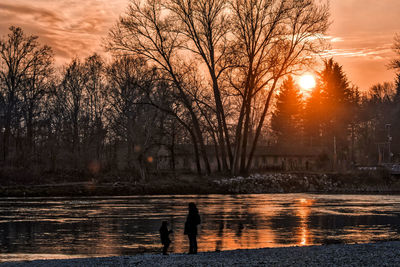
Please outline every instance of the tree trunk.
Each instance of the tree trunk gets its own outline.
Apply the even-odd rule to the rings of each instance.
[[[3,161],[6,161],[8,159],[9,145],[9,139],[11,128],[10,130],[10,125],[7,123],[6,122],[5,130],[3,138]]]
[[[211,170],[207,154],[205,146],[203,137],[201,132],[199,123],[193,111],[192,112],[192,120],[195,132],[194,133],[196,134],[199,144],[199,150],[202,156],[204,163],[205,167],[206,175],[209,175],[211,172]]]
[[[246,96],[246,94],[243,99],[243,103],[241,106],[238,122],[236,130],[235,141],[235,147],[233,161],[231,164],[231,174],[235,176],[237,172],[239,159],[241,150],[242,132],[243,120],[245,112],[245,108]]]
[[[198,145],[196,137],[194,133],[191,129],[187,129],[189,132],[192,139],[192,141],[194,149],[195,159],[197,172],[200,176],[201,174],[201,166],[199,152]]]
[[[8,110],[6,111],[5,118],[5,130],[3,138],[3,161],[5,161],[8,159],[9,149],[9,141],[11,133],[11,126],[12,112],[10,108],[8,106]]]
[[[126,165],[128,169],[128,170],[132,170],[134,166],[133,165],[133,158],[134,146],[134,142],[132,134],[133,127],[132,126],[132,118],[128,117],[127,130],[126,135],[127,133],[127,148]]]
[[[270,91],[268,94],[267,100],[258,125],[257,127],[255,136],[253,141],[251,150],[248,158],[246,167],[245,168],[245,172],[248,172],[251,166],[253,157],[258,141],[266,115],[267,114],[270,103],[272,96],[274,90],[276,85],[276,81],[275,79],[273,86],[272,86]]]
[[[240,160],[242,156],[243,158],[242,151],[243,133],[246,129],[243,125],[243,121],[245,117],[247,109],[247,104],[251,99],[250,85],[251,75],[251,67],[253,64],[253,59],[251,56],[250,61],[249,68],[247,71],[246,80],[244,88],[244,94],[240,112],[236,131],[235,144],[235,149],[234,158],[232,166],[232,170],[233,168],[232,174],[236,174],[238,170],[239,159]]]
[[[33,116],[32,111],[29,111],[26,119],[27,137],[28,156],[29,155],[33,152],[34,149],[33,148]]]
[[[212,75],[213,82],[214,96],[216,107],[216,111],[218,126],[218,135],[217,133],[222,158],[221,158],[223,170],[226,171],[228,170],[227,157],[225,147],[226,144],[229,158],[229,161],[231,161],[232,155],[230,148],[229,136],[225,130],[225,138],[224,135],[224,131],[226,127],[225,117],[218,85],[215,75]]]
[[[251,103],[250,99],[248,99],[245,109],[245,118],[243,130],[243,136],[241,150],[240,174],[244,174],[246,173],[245,166],[247,155],[247,147],[249,131],[249,124],[251,108]]]
[[[170,166],[174,173],[175,173],[176,164],[175,161],[175,127],[172,127],[171,144],[170,146],[171,158]]]
[[[218,172],[221,172],[222,168],[221,170],[221,165],[219,152],[217,140],[214,133],[212,132],[211,134],[213,138],[215,151],[215,156],[217,163],[217,168]]]

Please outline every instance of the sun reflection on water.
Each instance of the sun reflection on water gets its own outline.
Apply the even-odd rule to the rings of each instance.
[[[400,196],[341,196],[297,194],[276,194],[262,195],[253,195],[146,196],[113,198],[49,199],[14,199],[11,204],[10,200],[0,200],[0,262],[6,250],[15,255],[29,254],[34,255],[67,255],[86,255],[95,256],[128,255],[138,253],[158,253],[161,248],[158,230],[162,220],[168,220],[174,232],[171,237],[172,241],[169,251],[177,253],[188,252],[188,241],[183,232],[187,211],[187,203],[194,201],[198,206],[202,220],[198,237],[199,251],[215,251],[272,247],[317,245],[335,239],[348,243],[360,242],[369,242],[377,239],[400,238],[400,227],[398,223],[398,210],[400,210]]]
[[[302,246],[310,245],[309,241],[310,237],[308,226],[308,218],[311,212],[311,208],[310,208],[313,204],[314,201],[311,199],[300,198],[298,202],[299,202],[298,207],[296,211],[297,216],[300,218],[300,223],[298,237],[299,235],[299,242],[298,244]]]

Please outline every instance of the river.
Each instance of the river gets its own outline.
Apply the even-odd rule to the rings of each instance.
[[[22,260],[129,255],[140,253],[158,253],[161,248],[158,230],[163,220],[168,220],[173,231],[170,251],[179,253],[188,251],[188,240],[183,234],[183,228],[189,202],[195,202],[200,212],[202,223],[199,228],[198,246],[200,251],[211,251],[288,246],[302,246],[332,243],[360,243],[394,239],[400,239],[400,195],[331,195],[309,194],[257,194],[253,195],[188,195],[75,198],[0,198],[0,262],[18,260]]]

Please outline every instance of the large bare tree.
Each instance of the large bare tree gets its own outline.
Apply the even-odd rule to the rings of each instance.
[[[248,171],[263,128],[273,94],[282,77],[299,69],[310,63],[313,54],[322,51],[323,35],[328,26],[328,6],[316,3],[312,0],[264,0],[260,1],[246,0],[224,0],[202,1],[170,0],[165,2],[154,0],[149,0],[144,3],[140,1],[132,1],[127,14],[111,32],[109,48],[115,51],[135,54],[144,57],[160,70],[172,85],[181,107],[190,115],[191,121],[188,130],[192,134],[194,144],[198,144],[208,173],[210,171],[203,136],[207,131],[217,145],[216,151],[221,160],[224,171],[229,169],[234,173]],[[208,75],[208,87],[196,86],[194,80],[204,76],[204,69]],[[226,111],[229,105],[235,105],[235,109],[230,109],[229,116]],[[212,92],[212,98],[206,93],[201,90]],[[193,68],[193,63],[199,62],[197,68]],[[193,70],[197,73],[193,80]],[[182,121],[181,115],[176,117]]]
[[[95,148],[95,154],[94,156],[95,160],[99,160],[102,148],[104,144],[105,134],[106,132],[104,122],[104,115],[108,90],[105,74],[105,64],[102,58],[98,54],[94,54],[86,58],[83,67],[87,76],[87,81],[84,94],[84,111],[87,123],[88,130],[85,136],[87,144],[90,148],[93,144]]]
[[[175,29],[185,37],[183,47],[188,51],[199,57],[207,70],[209,74],[210,82],[213,94],[213,103],[217,122],[215,135],[218,141],[222,164],[224,170],[228,170],[229,166],[227,160],[232,161],[233,155],[232,156],[230,136],[227,125],[227,121],[225,109],[223,102],[223,95],[221,91],[221,78],[224,71],[231,67],[232,61],[228,60],[231,53],[228,37],[230,30],[229,12],[226,0],[201,0],[197,1],[185,0],[171,0],[166,3],[167,9],[172,12],[172,16],[177,23],[177,28]]]
[[[29,152],[33,147],[33,127],[35,116],[37,115],[39,104],[44,94],[48,82],[48,78],[52,71],[52,51],[50,47],[46,46],[41,46],[37,40],[37,36],[26,36],[20,27],[10,27],[8,36],[0,39],[0,94],[3,114],[4,131],[2,143],[3,156],[3,160],[7,159],[9,148],[9,142],[12,126],[19,127],[21,117],[25,120],[27,143]]]
[[[84,91],[88,81],[87,73],[85,70],[84,66],[79,59],[75,58],[66,67],[63,72],[62,82],[57,91],[58,102],[62,107],[63,113],[66,122],[65,129],[70,129],[70,135],[72,142],[69,150],[72,152],[75,169],[77,166],[81,151],[81,124],[83,109]]]
[[[137,58],[130,56],[124,56],[115,59],[107,69],[107,74],[110,86],[109,88],[108,101],[109,105],[107,114],[110,124],[110,128],[114,136],[114,140],[120,140],[127,145],[126,164],[129,169],[134,169],[136,161],[139,161],[139,167],[142,178],[145,176],[144,167],[144,155],[151,147],[156,130],[155,123],[158,113],[140,104],[144,102],[146,91],[150,90],[154,85],[154,73],[145,63],[141,58]],[[134,159],[134,153],[139,156]]]
[[[167,11],[159,0],[149,0],[144,3],[139,1],[131,1],[127,15],[121,18],[118,24],[110,33],[110,41],[108,48],[113,51],[120,53],[130,53],[143,58],[156,67],[162,76],[166,79],[169,86],[172,90],[171,94],[178,99],[185,115],[190,118],[190,124],[184,122],[186,121],[174,113],[178,120],[188,131],[192,139],[196,151],[200,152],[204,163],[205,171],[208,175],[211,172],[203,135],[194,99],[192,98],[191,87],[187,79],[186,73],[191,72],[192,66],[186,64],[182,56],[179,51],[183,43],[179,31],[175,31],[176,24],[171,17],[166,15]],[[198,168],[201,166],[197,164]]]
[[[232,20],[234,37],[240,61],[239,70],[235,70],[234,75],[240,77],[231,79],[234,88],[242,98],[238,108],[240,110],[237,121],[235,140],[235,156],[231,172],[247,172],[251,166],[253,157],[274,92],[282,77],[299,69],[310,63],[313,54],[321,51],[322,34],[328,29],[328,6],[316,4],[313,0],[264,0],[260,1],[246,0],[232,0],[230,4],[234,19]],[[252,102],[260,94],[264,94],[264,90],[269,91],[263,98],[264,106],[257,122],[251,127]],[[249,136],[250,132],[254,136],[250,143]],[[249,144],[250,148],[249,154],[247,151]]]

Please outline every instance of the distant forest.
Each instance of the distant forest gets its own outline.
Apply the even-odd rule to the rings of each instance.
[[[250,172],[256,148],[277,146],[302,147],[323,147],[327,158],[331,158],[335,148],[337,160],[367,165],[400,160],[400,72],[392,83],[377,84],[367,91],[360,90],[349,81],[343,68],[332,59],[325,59],[320,72],[314,73],[318,83],[309,96],[304,94],[295,82],[294,76],[310,66],[316,66],[316,56],[326,50],[327,46],[324,36],[329,24],[329,7],[310,0],[210,1],[171,0],[166,2],[149,0],[145,1],[132,1],[127,12],[110,31],[104,45],[108,53],[107,57],[94,54],[84,59],[75,58],[61,68],[55,67],[52,48],[41,44],[38,37],[26,35],[20,27],[10,27],[9,34],[0,38],[0,162],[2,171],[25,170],[29,173],[76,171],[94,173],[116,171],[120,165],[119,149],[124,146],[123,169],[143,178],[150,172],[157,159],[157,150],[164,146],[172,155],[178,145],[191,145],[198,174],[211,174],[209,152],[211,147],[217,157],[219,172],[234,175]],[[390,63],[390,67],[400,71],[400,37],[396,36],[393,47],[399,57]]]

